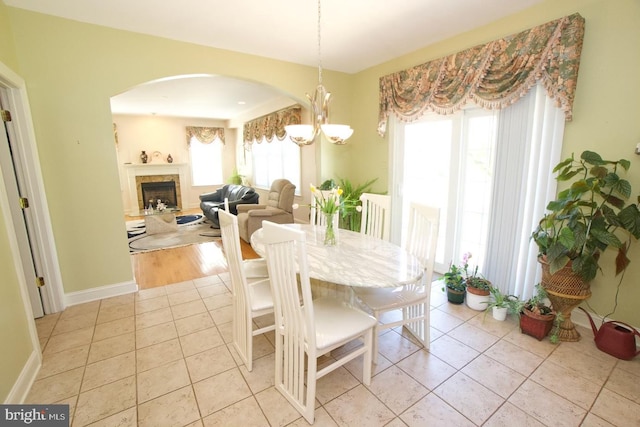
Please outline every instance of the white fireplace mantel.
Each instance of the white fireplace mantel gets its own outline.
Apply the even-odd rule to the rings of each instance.
[[[126,172],[127,178],[129,197],[129,202],[128,211],[130,215],[137,215],[139,211],[136,178],[138,176],[161,175],[178,175],[181,187],[187,185],[187,170],[188,164],[184,163],[160,163],[152,164],[125,164],[124,168]],[[184,191],[181,192],[181,204],[185,207]]]

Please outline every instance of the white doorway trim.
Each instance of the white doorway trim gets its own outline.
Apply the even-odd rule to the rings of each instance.
[[[22,165],[25,177],[25,191],[29,198],[30,208],[34,222],[35,239],[42,258],[42,271],[46,285],[41,290],[44,310],[45,314],[61,311],[65,308],[62,281],[49,212],[35,139],[35,134],[24,80],[0,61],[0,87],[6,89],[6,108],[11,111],[15,142],[20,145],[21,149],[16,158]],[[5,218],[14,259],[21,283],[21,291],[26,297],[27,311],[31,316],[31,308],[28,302],[28,291],[17,245],[16,232],[11,213],[7,206],[8,201],[4,183],[0,188],[0,196],[3,200],[2,207]]]

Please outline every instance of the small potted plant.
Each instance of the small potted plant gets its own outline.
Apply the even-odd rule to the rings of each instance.
[[[526,301],[519,303],[520,327],[522,333],[532,336],[540,341],[549,334],[553,326],[556,315],[550,306],[546,303],[547,297],[546,293],[540,284],[536,285],[536,294]]]
[[[466,290],[465,278],[463,274],[467,265],[465,260],[465,267],[461,268],[452,263],[450,266],[449,271],[444,274],[443,277],[445,285],[444,290],[446,289],[447,298],[450,303],[457,304],[461,304],[464,302]]]
[[[491,282],[477,273],[478,267],[476,266],[473,274],[468,276],[466,280],[467,294],[466,303],[468,307],[474,310],[481,311],[486,310],[490,301],[490,290],[492,289]]]
[[[518,298],[502,293],[500,289],[492,286],[490,289],[490,292],[493,299],[487,306],[486,311],[491,311],[494,319],[501,321],[505,320],[509,310],[511,308],[513,301]]]

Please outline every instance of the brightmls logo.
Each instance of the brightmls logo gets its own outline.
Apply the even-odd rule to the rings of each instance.
[[[50,427],[69,427],[69,405],[0,405],[0,425],[10,427],[17,426]]]

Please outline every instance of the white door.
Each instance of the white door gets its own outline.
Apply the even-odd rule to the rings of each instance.
[[[400,225],[406,222],[409,203],[413,201],[441,208],[435,271],[442,273],[447,271],[450,262],[458,264],[463,253],[468,252],[473,254],[470,264],[482,266],[485,256],[491,199],[495,142],[496,114],[492,112],[479,109],[472,109],[445,116],[431,114],[416,122],[398,125],[398,137],[394,139],[394,169],[401,172],[392,174],[393,188],[397,189],[393,206],[401,206],[402,214],[393,216],[396,231],[402,229]]]
[[[21,207],[21,198],[25,197],[23,190],[24,177],[20,162],[16,159],[18,147],[11,143],[11,137],[12,131],[9,119],[10,113],[2,109],[2,100],[5,96],[0,96],[0,110],[2,110],[3,125],[0,131],[0,167],[6,191],[9,201],[9,209],[11,213],[11,220],[14,226],[24,273],[27,282],[27,286],[34,318],[42,317],[44,313],[41,294],[37,283],[39,282],[41,267],[40,255],[38,251],[38,247],[33,240],[35,236],[32,217],[28,207]],[[1,87],[0,91],[5,91]]]

